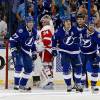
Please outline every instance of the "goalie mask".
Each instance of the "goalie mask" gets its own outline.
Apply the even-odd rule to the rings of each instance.
[[[50,25],[51,16],[50,18],[50,16],[46,14],[46,15],[43,16],[40,21],[42,24],[42,26]]]

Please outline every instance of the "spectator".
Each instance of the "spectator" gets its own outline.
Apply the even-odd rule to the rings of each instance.
[[[94,0],[91,0],[91,19],[95,21],[95,20],[100,18],[98,10],[96,5],[95,4]]]
[[[71,21],[73,25],[76,25],[76,21],[77,11],[78,10],[76,5],[75,4],[71,4],[70,7],[70,9]]]
[[[25,16],[29,15],[27,13],[27,9],[30,9],[26,7],[32,7],[30,5],[32,4],[32,0],[27,0],[27,1],[19,5],[18,9],[17,10],[16,16],[18,20],[19,23],[23,23],[25,19]]]
[[[20,4],[22,0],[10,0],[10,2],[11,8],[10,6],[11,10],[10,23],[10,33],[13,34],[15,33],[18,26],[17,17],[16,19],[16,14],[18,7]],[[15,25],[15,23],[16,23],[16,24]]]
[[[7,30],[7,22],[6,24],[7,19],[5,15],[3,15],[0,22],[0,36],[4,38],[5,34],[6,36]]]
[[[70,13],[70,8],[68,2],[69,1],[63,0],[62,4],[64,11],[65,16],[69,15]]]
[[[87,23],[88,16],[88,12],[85,4],[82,4],[79,8],[78,13],[81,13],[85,15],[85,19]]]
[[[97,19],[95,22],[95,30],[100,33],[100,19]]]
[[[52,12],[52,18],[55,30],[56,30],[61,26],[61,22],[62,22],[59,15],[59,9],[57,5],[52,5],[52,10],[51,8]]]
[[[7,33],[7,22],[6,24],[7,19],[5,15],[2,15],[0,23],[0,47],[4,47],[5,45],[5,40],[4,39]]]
[[[37,11],[38,13],[39,18],[40,17],[46,13],[50,14],[51,8],[51,2],[49,0],[49,4],[47,1],[39,0],[38,1],[38,5],[37,3],[38,7]]]

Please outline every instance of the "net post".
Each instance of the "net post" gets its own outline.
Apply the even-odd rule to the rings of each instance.
[[[5,89],[8,89],[8,47],[9,43],[7,39],[5,45],[6,43],[6,64],[5,71],[6,69],[5,74]]]

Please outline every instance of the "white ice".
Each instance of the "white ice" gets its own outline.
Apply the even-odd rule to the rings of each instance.
[[[8,87],[10,88],[8,89],[7,90],[2,87],[0,87],[0,100],[99,100],[100,98],[100,91],[98,94],[94,94],[90,91],[86,91],[82,93],[77,93],[73,92],[69,93],[66,92],[66,87],[63,85],[58,85],[54,87],[54,90],[43,90],[39,88],[35,87],[33,87],[31,92],[23,93],[22,92],[13,90],[12,87]]]

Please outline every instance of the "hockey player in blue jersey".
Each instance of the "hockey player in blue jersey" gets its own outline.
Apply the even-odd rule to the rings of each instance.
[[[74,26],[74,30],[76,30],[77,32],[80,35],[80,39],[81,39],[81,34],[83,34],[86,33],[86,26],[85,26],[85,21],[87,21],[85,20],[85,15],[80,13],[78,13],[76,17],[76,21],[77,23],[76,26]],[[81,79],[82,86],[84,90],[84,88],[88,88],[88,78],[87,78],[87,72],[85,73],[85,78],[83,73]],[[83,70],[86,70],[86,67],[84,67],[84,64],[82,64],[83,67],[82,67],[82,72]],[[73,88],[75,88],[76,87],[74,83],[74,87]],[[74,74],[73,74],[73,79],[74,79]],[[75,73],[73,72],[73,73]],[[85,85],[84,85],[85,84]]]
[[[36,39],[37,33],[36,35],[36,31],[33,28],[33,19],[30,15],[29,17],[26,17],[25,21],[26,25],[24,26],[19,27],[14,35],[12,35],[10,39],[10,43],[12,55],[14,62],[15,67],[14,80],[14,89],[19,90],[17,89],[26,90],[31,90],[31,88],[27,87],[27,82],[30,77],[31,77],[32,71],[32,60],[35,60],[37,56],[36,53],[36,48],[34,43]]]
[[[80,51],[79,46],[80,40],[79,36],[80,37],[76,29],[75,30],[73,26],[71,29],[71,24],[70,17],[67,17],[67,16],[63,18],[63,27],[59,28],[57,32],[54,35],[52,41],[53,39],[52,47],[53,45],[53,49],[52,53],[55,57],[57,54],[57,49],[55,48],[58,48],[58,50],[61,54],[61,63],[63,68],[63,72],[64,80],[67,86],[67,91],[70,92],[72,91],[72,87],[71,78],[72,78],[71,73],[72,70],[70,69],[74,69],[75,74],[75,78],[76,88],[77,86],[76,91],[82,92],[83,90],[81,86],[81,79],[82,69],[82,65],[80,57]]]
[[[99,44],[100,46],[100,33],[96,32],[94,29],[94,25],[92,21],[91,21],[89,25],[89,28],[88,26],[86,32],[82,33],[81,38],[81,42],[80,46],[81,50],[81,57],[83,65],[83,68],[82,75],[85,79],[86,76],[86,72],[87,72],[86,68],[86,64],[89,62],[91,66],[92,71],[91,76],[91,86],[92,92],[98,92],[99,90],[96,86],[97,81],[98,77],[99,65],[99,59],[100,59],[97,54],[98,46]],[[84,86],[85,84],[85,80],[83,82]]]

